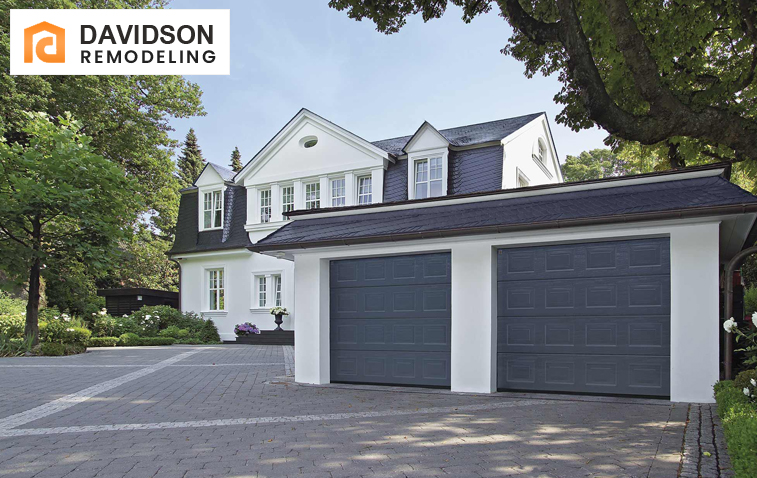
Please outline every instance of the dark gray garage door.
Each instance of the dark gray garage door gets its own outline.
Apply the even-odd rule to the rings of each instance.
[[[670,260],[668,239],[641,240],[507,249],[498,250],[498,389],[670,396]]]
[[[330,267],[330,312],[331,380],[335,382],[348,382],[437,386],[450,387],[451,268],[450,254],[445,253],[332,261]]]

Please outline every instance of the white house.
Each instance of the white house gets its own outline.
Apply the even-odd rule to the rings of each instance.
[[[273,323],[266,309],[278,303],[294,311],[283,327],[296,330],[296,381],[309,383],[348,382],[446,387],[454,391],[487,393],[498,390],[549,391],[670,397],[674,401],[711,402],[712,386],[719,376],[719,277],[721,265],[756,237],[757,198],[725,180],[722,165],[564,185],[546,117],[540,114],[442,130],[424,122],[413,135],[370,143],[303,109],[236,175],[209,165],[192,188],[183,191],[177,237],[171,256],[181,262],[181,307],[213,316],[224,339],[231,339],[233,324],[250,320],[265,328]]]

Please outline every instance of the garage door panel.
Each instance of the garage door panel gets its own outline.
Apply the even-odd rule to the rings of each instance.
[[[499,280],[517,281],[528,280],[569,278],[592,276],[597,277],[668,274],[670,261],[669,239],[646,239],[633,241],[613,242],[601,242],[586,244],[573,244],[524,248],[502,249],[498,250],[498,262]]]
[[[670,361],[668,356],[638,356],[533,354],[501,353],[498,357],[498,388],[505,390],[521,390],[598,393],[605,394],[626,394],[660,396],[668,396],[670,392]]]
[[[448,253],[407,256],[383,257],[350,260],[332,261],[330,268],[330,278],[331,288],[353,287],[371,287],[391,285],[442,284],[451,282],[451,259]]]
[[[670,310],[670,281],[667,275],[654,276],[587,278],[523,281],[498,281],[498,316],[510,316],[517,315],[523,317],[539,316],[616,315],[620,314],[633,315],[668,315]]]
[[[356,287],[332,289],[330,304],[332,319],[349,318],[362,318],[381,319],[405,317],[410,318],[427,318],[450,317],[451,309],[451,288],[449,284],[425,284],[427,285],[401,286]]]
[[[448,387],[450,382],[450,357],[448,352],[387,351],[353,350],[331,350],[331,380],[343,382],[365,382],[381,384],[416,385]]]
[[[450,351],[450,319],[440,319],[386,319],[376,320],[354,319],[334,319],[331,323],[331,350],[377,350],[436,351]]]
[[[560,317],[498,317],[498,350],[506,350],[513,353],[548,353],[563,354],[586,353],[639,355],[668,355],[670,351],[670,326],[668,316],[614,316],[610,317],[577,317],[570,320]]]

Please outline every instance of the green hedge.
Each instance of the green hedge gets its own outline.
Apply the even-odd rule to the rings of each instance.
[[[728,449],[737,478],[757,477],[757,406],[746,397],[741,389],[737,388],[732,381],[721,381],[715,385],[715,396],[718,406],[718,412],[722,421]]]
[[[165,337],[139,337],[134,334],[127,334],[122,335],[121,337],[94,337],[89,339],[88,345],[91,347],[103,347],[126,346],[161,346],[172,345],[178,341],[176,339]]]
[[[89,347],[113,347],[117,345],[119,338],[117,337],[90,337],[88,344]]]
[[[59,356],[79,354],[86,351],[86,347],[80,344],[65,344],[49,342],[44,342],[40,344],[40,354],[44,356]]]

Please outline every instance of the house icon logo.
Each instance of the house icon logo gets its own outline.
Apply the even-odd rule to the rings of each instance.
[[[45,63],[65,63],[65,29],[44,21],[24,29],[24,63],[32,63],[35,55],[41,61]],[[34,35],[41,32],[46,32],[54,35],[41,38],[34,48]],[[55,48],[53,53],[46,51],[46,47]]]

